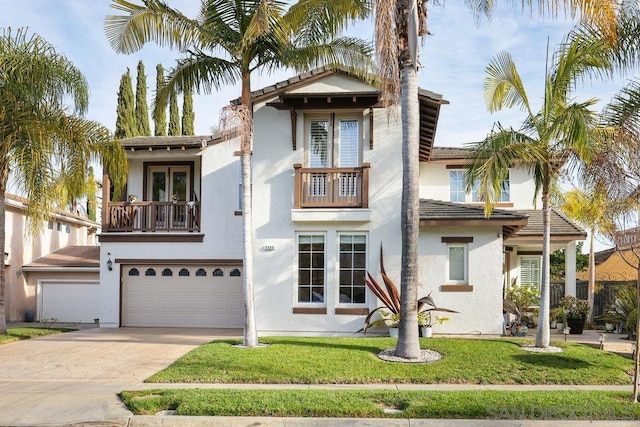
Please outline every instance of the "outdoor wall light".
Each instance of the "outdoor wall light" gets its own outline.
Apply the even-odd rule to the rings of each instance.
[[[109,271],[113,270],[113,261],[111,259],[111,253],[108,253],[108,259],[106,263]]]

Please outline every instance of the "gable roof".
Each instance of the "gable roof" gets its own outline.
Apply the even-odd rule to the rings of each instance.
[[[466,148],[458,147],[433,147],[429,157],[428,161],[433,162],[439,163],[443,162],[464,164],[468,158],[472,150]]]
[[[100,246],[67,246],[30,262],[22,267],[22,271],[40,271],[68,269],[92,269],[99,270],[100,250]]]
[[[358,77],[343,69],[328,66],[324,66],[298,75],[277,83],[252,92],[253,103],[260,102],[280,95],[280,102],[270,104],[277,108],[294,107],[302,102],[308,104],[307,108],[314,107],[314,102],[322,98],[332,98],[331,103],[335,106],[339,105],[363,108],[371,106],[378,106],[379,102],[380,91],[376,89],[366,92],[352,92],[305,94],[286,94],[299,87],[303,86],[330,75],[339,74],[356,78]],[[440,106],[449,103],[442,95],[425,89],[418,89],[420,120],[420,147],[419,156],[421,161],[427,161],[433,148],[434,140],[439,116]],[[233,103],[239,103],[240,99],[235,99]],[[284,99],[288,100],[285,106]]]
[[[562,213],[552,208],[550,216],[551,234],[551,240],[554,241],[580,240],[584,240],[587,235],[586,231],[573,222]],[[518,212],[528,215],[529,219],[527,226],[520,230],[511,237],[515,240],[538,240],[542,239],[543,233],[543,216],[541,210],[519,210]]]
[[[459,226],[488,225],[503,225],[503,235],[505,239],[513,234],[527,225],[528,214],[520,212],[500,209],[494,209],[489,217],[485,216],[483,207],[428,199],[421,199],[419,208],[420,218],[420,226]]]

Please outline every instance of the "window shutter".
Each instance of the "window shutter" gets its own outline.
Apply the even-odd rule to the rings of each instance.
[[[465,248],[461,246],[453,246],[449,248],[449,280],[454,281],[465,281]]]
[[[340,120],[339,125],[339,167],[355,167],[359,166],[359,155],[358,157],[359,139],[358,120],[354,119],[348,120]]]
[[[328,143],[329,121],[324,119],[322,120],[310,120],[310,127],[309,152],[309,167],[328,167]]]

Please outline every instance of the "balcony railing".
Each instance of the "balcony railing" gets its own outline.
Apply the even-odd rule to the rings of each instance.
[[[105,232],[128,232],[135,231],[158,232],[200,232],[200,201],[180,201],[170,202],[108,202],[107,222]]]
[[[350,208],[368,208],[368,179],[369,163],[364,163],[362,167],[340,168],[302,168],[301,164],[294,164],[295,174],[294,208],[337,208],[341,207]]]

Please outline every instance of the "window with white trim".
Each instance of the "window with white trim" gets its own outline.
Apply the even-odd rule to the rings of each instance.
[[[462,244],[456,243],[447,244],[447,283],[456,284],[468,284],[468,245],[463,243]]]
[[[339,303],[344,304],[363,304],[366,302],[365,297],[366,293],[365,278],[367,254],[367,244],[365,235],[359,235],[341,234],[339,237]]]
[[[306,160],[307,167],[314,168],[353,167],[359,167],[362,161],[361,148],[361,118],[355,114],[332,114],[316,115],[312,114],[306,122],[306,149],[307,153]]]
[[[530,286],[539,289],[541,281],[541,257],[537,256],[520,256],[520,282],[521,286]]]
[[[465,202],[466,192],[464,186],[464,170],[450,170],[450,202]]]
[[[297,303],[324,303],[325,299],[325,239],[324,235],[298,235],[298,268]]]

